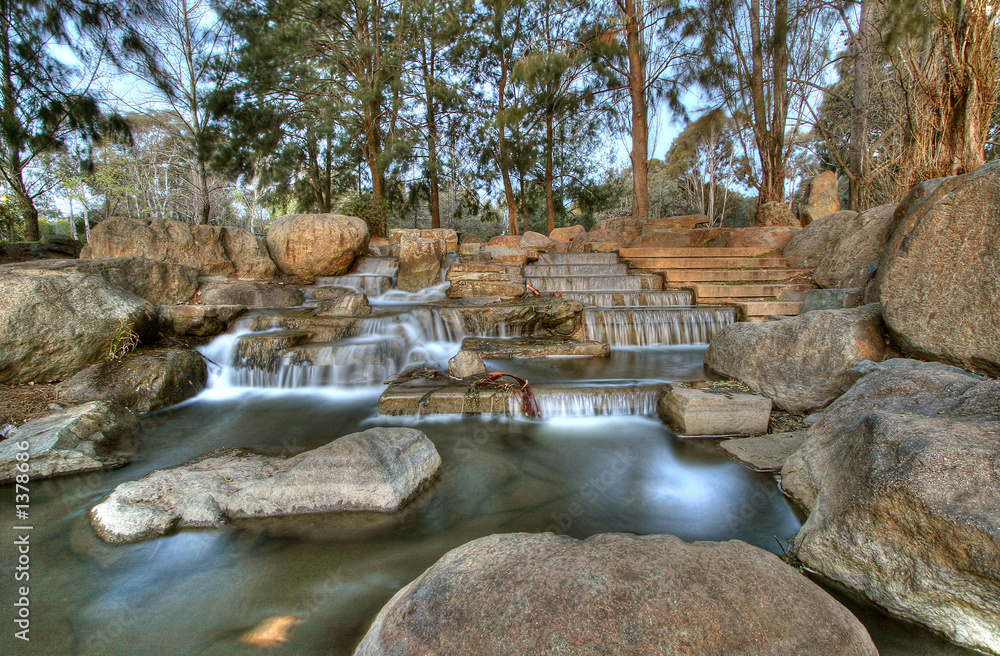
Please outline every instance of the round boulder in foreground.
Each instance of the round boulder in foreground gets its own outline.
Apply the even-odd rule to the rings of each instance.
[[[551,534],[507,534],[488,536],[454,549],[401,591],[381,610],[354,656],[475,654],[483,656],[515,654],[552,655],[664,654],[699,656],[731,654],[779,655],[874,656],[878,653],[861,622],[823,590],[775,556],[741,541],[686,543],[673,536],[598,535],[583,541]]]
[[[335,214],[294,214],[280,217],[270,226],[266,239],[267,246],[272,258],[283,273],[294,276],[334,276],[346,273],[355,259],[366,251],[369,237],[367,224],[360,218]]]

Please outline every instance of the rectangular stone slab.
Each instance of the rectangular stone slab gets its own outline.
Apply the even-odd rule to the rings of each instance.
[[[625,258],[732,258],[737,257],[744,258],[761,256],[776,249],[761,247],[741,247],[733,248],[699,247],[685,248],[627,248],[619,250],[620,255]]]
[[[658,411],[661,417],[679,436],[753,435],[766,433],[770,417],[771,400],[760,395],[736,393],[720,393],[680,387],[672,387],[659,398]]]
[[[692,257],[674,258],[650,258],[632,258],[628,261],[633,268],[648,269],[658,272],[662,270],[679,269],[737,269],[744,267],[752,269],[771,268],[787,268],[787,259],[778,257],[774,258],[764,257],[755,258],[749,257],[706,257],[696,258]]]
[[[483,358],[499,359],[504,358],[584,357],[602,357],[610,355],[610,347],[605,342],[547,338],[517,338],[513,339],[468,337],[462,341],[462,349],[480,353]]]

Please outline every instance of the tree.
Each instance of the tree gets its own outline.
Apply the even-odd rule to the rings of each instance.
[[[232,36],[206,0],[157,0],[154,11],[132,27],[133,33],[120,57],[124,69],[146,87],[156,91],[158,97],[151,102],[149,98],[142,98],[141,105],[132,108],[139,113],[156,113],[166,107],[177,117],[177,121],[161,122],[189,149],[192,168],[189,182],[195,193],[197,206],[192,217],[194,223],[208,223],[211,216],[211,193],[209,163],[215,148],[213,118],[209,105],[210,98],[227,84],[232,65]]]
[[[1000,5],[988,0],[908,0],[903,2],[886,3],[886,44],[890,60],[897,77],[902,100],[904,150],[898,177],[898,195],[905,193],[913,184],[926,179],[970,172],[985,162],[985,146],[997,97],[1000,62],[996,56],[996,25],[1000,12]]]
[[[125,8],[114,8],[101,3],[72,0],[40,0],[36,2],[21,2],[17,0],[0,0],[0,65],[3,75],[0,97],[0,176],[10,189],[12,201],[23,218],[26,238],[31,241],[39,240],[37,200],[57,183],[58,179],[47,175],[36,166],[39,156],[64,149],[71,134],[78,134],[89,140],[98,140],[104,128],[124,130],[124,124],[114,116],[103,117],[91,87],[94,78],[54,55],[54,46],[73,48],[84,64],[88,60],[85,44],[92,46],[98,51],[91,54],[93,59],[99,59],[106,53],[101,35],[112,12],[120,14]]]
[[[830,5],[809,0],[751,0],[745,3],[732,0],[705,0],[691,32],[699,36],[706,63],[693,70],[693,76],[729,110],[729,114],[743,123],[751,133],[758,162],[751,181],[758,192],[757,219],[761,219],[771,203],[785,203],[786,162],[797,140],[785,136],[797,133],[801,125],[809,120],[822,73],[829,64],[830,27],[836,16]]]
[[[626,127],[631,143],[630,154],[633,188],[632,215],[638,217],[649,216],[648,164],[649,152],[649,117],[655,104],[664,100],[677,114],[685,114],[681,99],[686,89],[679,73],[693,53],[690,44],[683,38],[681,27],[691,19],[691,7],[677,0],[653,0],[646,2],[635,0],[615,0],[601,8],[601,13],[590,21],[594,26],[584,35],[584,41],[593,58],[594,73],[604,82],[609,109],[628,117]]]
[[[678,186],[687,196],[689,205],[697,211],[708,216],[716,224],[721,225],[726,213],[733,175],[733,155],[732,120],[720,109],[714,109],[687,126],[675,140],[666,156],[665,171],[668,178],[679,181]]]

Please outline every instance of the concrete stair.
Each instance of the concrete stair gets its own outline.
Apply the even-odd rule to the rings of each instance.
[[[790,269],[786,259],[765,248],[736,248],[690,247],[686,248],[646,248],[622,249],[620,253],[634,271],[645,273],[657,273],[663,276],[665,289],[681,289],[690,290],[698,304],[728,305],[736,308],[741,321],[763,321],[778,317],[798,315],[802,306],[801,301],[778,301],[784,292],[803,292],[816,288],[809,279],[811,269]]]

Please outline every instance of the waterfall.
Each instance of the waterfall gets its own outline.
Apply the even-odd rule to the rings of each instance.
[[[691,308],[586,308],[583,313],[583,323],[587,339],[598,341],[606,341],[613,346],[691,345],[708,343],[718,330],[736,321],[735,309],[722,307],[695,307]]]

